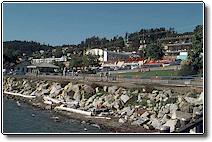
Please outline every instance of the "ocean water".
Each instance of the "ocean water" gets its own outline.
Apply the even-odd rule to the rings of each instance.
[[[3,131],[1,131],[5,134],[12,134],[16,133],[20,134],[33,133],[39,134],[40,133],[44,134],[53,133],[61,134],[72,133],[109,133],[111,132],[91,125],[87,123],[82,123],[82,122],[78,120],[70,119],[66,117],[58,115],[51,111],[37,109],[27,104],[23,103],[21,103],[20,108],[17,104],[16,101],[12,100],[7,100],[3,97]],[[58,117],[62,120],[60,122],[50,119],[50,117]]]

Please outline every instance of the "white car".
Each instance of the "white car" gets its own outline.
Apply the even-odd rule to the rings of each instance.
[[[140,67],[137,65],[133,65],[132,64],[131,69],[138,69]]]
[[[163,63],[163,65],[162,63],[163,67],[170,66],[170,63]]]

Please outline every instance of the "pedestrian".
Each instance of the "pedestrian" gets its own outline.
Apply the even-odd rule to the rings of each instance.
[[[100,77],[102,82],[103,73],[101,72],[100,72]]]
[[[78,78],[78,72],[75,73],[76,79]]]
[[[108,72],[106,72],[105,75],[106,80],[108,80]]]
[[[108,77],[110,81],[111,74],[112,73],[108,72]]]

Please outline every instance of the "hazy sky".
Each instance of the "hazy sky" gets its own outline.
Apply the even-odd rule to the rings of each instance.
[[[203,24],[203,3],[3,3],[3,41],[20,40],[33,41],[37,41],[41,43],[49,44],[53,46],[67,44],[77,44],[89,37],[98,36],[101,38],[105,37],[110,39],[117,35],[124,37],[126,32],[133,33],[139,31],[143,28],[147,29],[164,27],[168,30],[172,26],[178,33],[189,32],[193,31],[196,25]]]

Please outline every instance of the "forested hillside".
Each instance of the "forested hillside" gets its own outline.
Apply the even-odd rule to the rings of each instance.
[[[24,53],[26,56],[30,56],[34,53],[32,52],[43,50],[52,50],[52,46],[42,45],[40,43],[32,41],[31,42],[25,41],[18,41],[17,40],[13,41],[3,42],[3,55],[8,57],[9,58],[13,60],[16,60],[18,57],[23,56]]]

